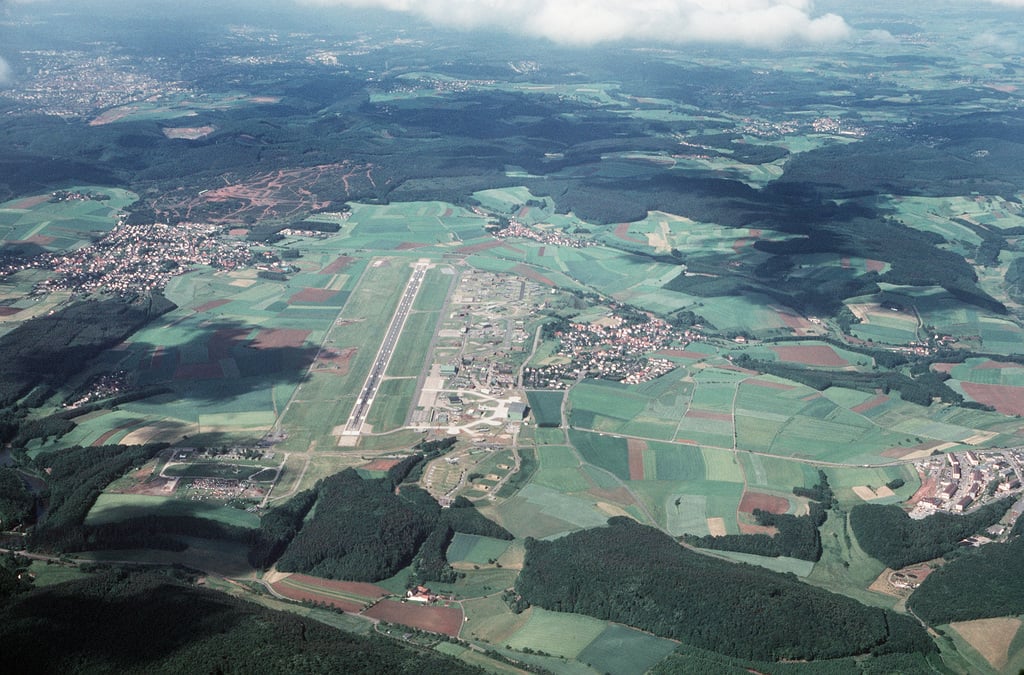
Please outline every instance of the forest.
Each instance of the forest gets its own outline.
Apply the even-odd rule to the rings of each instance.
[[[12,530],[17,526],[33,523],[35,515],[35,499],[21,476],[15,469],[0,465],[0,530]]]
[[[33,468],[46,478],[47,487],[43,497],[47,502],[47,512],[34,528],[29,539],[30,549],[57,552],[83,550],[88,544],[88,528],[84,524],[86,516],[105,487],[131,469],[136,468],[155,456],[167,444],[152,444],[140,446],[126,446],[118,445],[91,447],[74,447],[62,450],[40,453],[33,462]]]
[[[617,516],[605,527],[579,531],[552,541],[526,539],[526,560],[515,589],[527,602],[554,611],[573,612],[624,623],[689,645],[744,659],[776,660],[838,658],[859,654],[928,653],[936,649],[922,628],[911,618],[861,604],[852,599],[809,586],[793,577],[753,566],[723,561],[687,550],[660,531]]]
[[[1018,616],[1024,613],[1024,539],[1018,536],[1006,543],[987,544],[975,550],[969,550],[932,572],[913,593],[908,601],[908,607],[924,620],[933,625],[995,617]]]
[[[513,535],[480,514],[468,500],[457,500],[449,509],[443,509],[430,494],[416,486],[406,485],[396,491],[396,483],[412,471],[415,464],[398,464],[390,470],[396,474],[379,479],[364,479],[352,468],[322,480],[318,487],[313,516],[304,523],[288,544],[277,562],[280,571],[303,572],[322,577],[362,581],[377,581],[390,577],[416,560],[416,571],[421,580],[440,580],[452,575],[443,555],[455,531],[511,539]],[[291,514],[283,525],[275,525],[275,530],[285,535],[302,520],[299,514],[308,497],[304,498],[293,507],[294,498],[285,506]],[[272,563],[272,556],[261,553],[271,547],[261,544],[259,562]],[[285,537],[264,537],[276,548]]]
[[[0,607],[0,636],[6,661],[26,673],[96,672],[143,673],[285,673],[391,673],[458,675],[483,672],[454,659],[380,636],[347,633],[295,614],[276,611],[222,593],[190,585],[193,579],[180,571],[136,571],[116,568],[97,572],[86,578],[21,593]]]
[[[1011,497],[985,505],[971,513],[959,515],[943,512],[936,513],[922,520],[914,520],[898,505],[861,504],[854,507],[849,513],[849,522],[857,541],[863,550],[892,569],[899,569],[907,565],[940,557],[956,549],[961,540],[986,528],[999,521],[1014,501]]]

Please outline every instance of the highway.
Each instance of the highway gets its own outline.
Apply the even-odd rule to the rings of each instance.
[[[359,435],[364,425],[367,412],[369,411],[392,356],[428,267],[428,263],[417,263],[387,330],[376,357],[345,427],[344,435]]]

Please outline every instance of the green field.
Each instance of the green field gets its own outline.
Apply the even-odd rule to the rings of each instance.
[[[630,476],[628,461],[627,444],[625,439],[609,435],[570,430],[569,437],[572,444],[580,453],[586,461],[610,472],[622,480],[629,480]]]
[[[11,242],[28,242],[53,251],[67,251],[91,244],[90,234],[107,232],[116,226],[118,213],[138,199],[136,194],[123,189],[89,186],[68,187],[67,192],[79,192],[106,196],[106,200],[70,200],[58,202],[48,202],[49,195],[21,198],[0,204],[0,240]]]
[[[506,640],[506,644],[515,649],[527,648],[570,659],[576,658],[582,651],[602,634],[608,625],[603,621],[582,615],[548,611],[538,607],[530,608],[530,614],[527,624]]]
[[[266,470],[264,466],[215,462],[198,462],[186,464],[170,464],[164,470],[165,475],[184,477],[202,477],[247,480]]]
[[[543,427],[557,427],[561,425],[561,407],[565,392],[541,390],[542,391],[527,391],[527,397],[531,411],[538,426]]]
[[[499,558],[511,546],[509,541],[476,535],[472,535],[461,533],[456,533],[447,551],[447,558],[450,563],[470,563],[480,565],[484,565]]]
[[[85,521],[86,525],[99,525],[117,522],[131,518],[151,516],[187,516],[208,519],[229,525],[253,529],[259,525],[259,518],[255,514],[235,508],[199,501],[187,501],[171,497],[119,494],[101,494],[87,516]]]
[[[712,551],[707,554],[723,558],[736,562],[757,565],[781,573],[790,573],[802,578],[809,576],[814,568],[815,563],[809,561],[785,557],[769,557],[730,551]]]
[[[673,481],[681,481],[702,480],[706,475],[706,466],[703,454],[699,448],[691,445],[674,445],[652,442],[648,451],[645,455],[645,479],[651,479]],[[653,453],[655,458],[655,472],[650,472],[647,468],[647,457],[648,453]]]
[[[403,426],[412,406],[417,384],[416,378],[404,378],[402,379],[386,379],[382,381],[374,398],[373,404],[366,416],[366,423],[372,427],[374,432],[384,432],[393,430]]]
[[[81,571],[76,565],[47,562],[39,560],[33,560],[29,567],[29,571],[34,577],[32,584],[35,588],[40,588],[88,577],[89,573]]]
[[[593,498],[585,499],[568,495],[549,487],[531,483],[521,490],[513,497],[495,507],[495,515],[503,526],[518,537],[532,536],[536,538],[541,538],[562,534],[578,529],[602,526],[606,523],[608,516],[599,510],[594,504]]]
[[[575,657],[576,659],[602,673],[613,673],[624,675],[641,675],[675,650],[677,646],[675,642],[617,624],[611,624]]]

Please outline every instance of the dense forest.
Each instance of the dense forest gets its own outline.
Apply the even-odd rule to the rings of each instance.
[[[300,492],[283,504],[267,511],[261,518],[258,530],[253,535],[247,560],[254,568],[263,570],[268,568],[278,559],[301,528],[304,519],[317,500],[320,484],[313,488]]]
[[[14,468],[0,466],[0,530],[11,530],[17,526],[30,523],[34,520],[35,512],[35,499],[20,474]]]
[[[969,514],[961,515],[939,512],[921,520],[913,520],[897,505],[862,504],[854,507],[849,513],[849,522],[858,543],[864,551],[891,568],[898,569],[907,565],[940,557],[957,548],[961,540],[999,521],[1014,501],[1011,497],[987,505]]]
[[[430,498],[433,508],[423,500],[411,501],[407,490],[398,495],[384,478],[363,480],[355,470],[347,469],[324,480],[320,488],[314,514],[304,525],[285,550],[277,565],[281,571],[304,572],[322,577],[363,581],[376,581],[390,576],[409,564],[432,529],[441,507]]]
[[[214,591],[191,586],[172,572],[148,572],[109,570],[83,579],[21,593],[0,610],[0,636],[6,661],[26,673],[95,672],[141,673],[287,673],[393,673],[458,675],[483,672],[433,651],[419,650],[384,637],[353,635],[291,613],[278,612]]]
[[[57,552],[82,550],[97,542],[90,537],[90,529],[84,525],[85,518],[104,488],[131,469],[138,467],[156,455],[167,444],[152,444],[141,446],[121,446],[75,447],[38,454],[33,463],[34,468],[46,478],[47,488],[43,496],[48,502],[47,512],[34,529],[29,540],[29,548]],[[116,542],[106,539],[106,546],[118,547]],[[110,529],[108,535],[113,536],[124,530]],[[138,537],[132,537],[132,542],[138,542]]]
[[[526,560],[515,589],[527,602],[555,611],[580,613],[633,626],[701,648],[741,658],[766,660],[829,659],[859,654],[928,653],[936,649],[922,628],[911,618],[868,606],[797,581],[795,577],[748,565],[723,561],[686,550],[660,531],[621,517],[610,519],[608,527],[580,531],[552,541],[526,540]]]
[[[29,590],[32,586],[24,573],[28,570],[29,560],[8,552],[0,555],[0,609],[8,599],[18,594]]]
[[[1024,538],[1017,537],[1006,543],[986,545],[957,557],[931,573],[913,593],[907,603],[914,613],[932,625],[994,617],[1017,616],[1024,614]]]
[[[411,473],[416,464],[398,464],[386,478],[364,480],[355,470],[347,469],[324,480],[318,487],[314,513],[292,538],[277,563],[278,570],[302,572],[324,577],[361,581],[377,581],[391,576],[416,561],[415,571],[421,581],[450,579],[452,573],[443,555],[455,531],[511,539],[513,535],[480,514],[468,500],[457,500],[449,509],[442,509],[430,494],[416,486],[406,485],[396,488],[397,484]],[[301,522],[298,514],[307,497],[292,507],[293,500],[286,505],[291,515],[282,518],[283,524],[273,526],[282,536],[264,538],[278,547],[292,527]],[[272,562],[272,556],[262,554],[257,560],[265,564]],[[269,550],[262,543],[258,551]]]

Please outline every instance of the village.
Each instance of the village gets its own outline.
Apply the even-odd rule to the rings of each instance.
[[[63,290],[82,295],[99,292],[128,297],[155,290],[162,290],[172,277],[186,273],[195,265],[207,265],[222,269],[238,269],[252,264],[256,259],[249,243],[239,240],[233,241],[221,236],[221,227],[207,224],[183,223],[172,225],[158,223],[135,225],[121,221],[114,229],[92,245],[64,253],[47,253],[29,258],[14,259],[0,269],[0,275],[5,276],[26,269],[52,270],[55,274],[37,284],[32,292],[37,295]],[[268,265],[275,261],[265,260]]]
[[[701,339],[694,329],[680,329],[659,318],[631,312],[626,316],[613,310],[601,319],[587,323],[570,322],[552,333],[560,342],[556,354],[563,359],[560,363],[524,368],[524,386],[531,388],[563,389],[584,377],[621,381],[627,384],[636,384],[652,380],[674,369],[676,364],[667,359],[647,356],[653,352],[673,346],[683,349],[691,340]]]
[[[493,236],[500,239],[516,237],[533,240],[540,243],[571,248],[583,248],[597,245],[598,242],[573,238],[557,230],[534,229],[512,218],[508,222],[507,226],[493,232]]]
[[[914,463],[922,477],[923,490],[931,492],[920,499],[909,514],[911,518],[922,519],[936,512],[965,513],[992,502],[1010,496],[1019,496],[1023,494],[1022,477],[1024,473],[1024,448],[989,452],[967,451],[937,455]],[[995,539],[1005,534],[1009,528],[1005,525],[995,525],[988,529],[988,534]],[[1020,499],[1010,510],[1010,517],[1014,522],[1024,510],[1024,499]],[[981,538],[971,544],[988,543]]]

